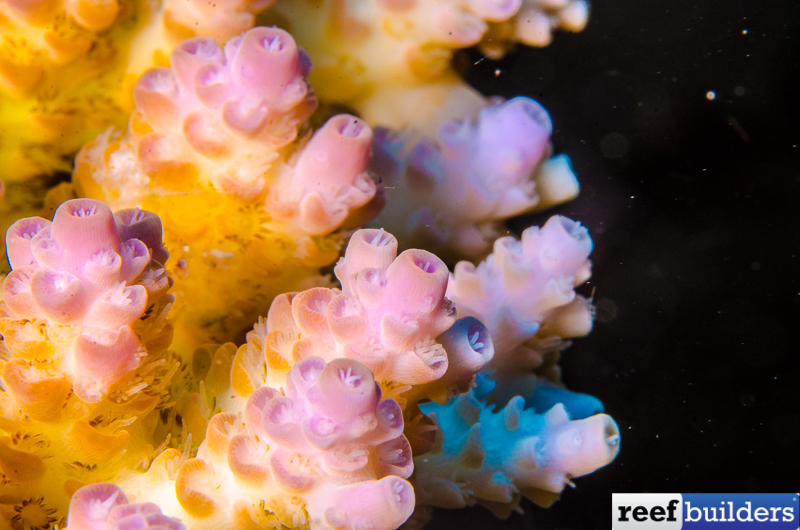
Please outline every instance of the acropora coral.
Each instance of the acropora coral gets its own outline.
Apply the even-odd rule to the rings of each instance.
[[[563,389],[557,364],[559,351],[592,328],[593,304],[575,291],[590,275],[591,238],[580,224],[559,215],[517,237],[503,236],[505,219],[572,199],[579,189],[567,155],[552,156],[552,123],[546,110],[530,98],[486,99],[460,80],[450,62],[456,50],[475,45],[494,58],[517,43],[546,46],[554,29],[582,30],[589,12],[585,0],[280,0],[99,0],[0,0],[0,220],[10,225],[5,240],[9,273],[3,277],[0,315],[0,527],[16,530],[231,529],[391,530],[423,524],[431,509],[481,504],[505,518],[524,498],[548,507],[574,479],[610,463],[619,451],[619,431],[598,400]],[[68,170],[80,145],[71,180],[45,193],[48,172]],[[358,114],[315,115],[320,97],[328,109],[342,104]]]
[[[110,127],[123,127],[134,105],[132,88],[143,72],[155,66],[165,66],[174,47],[189,37],[215,38],[220,44],[253,26],[256,13],[268,6],[272,0],[77,0],[0,0],[0,174],[7,184],[8,199],[0,208],[0,230],[4,231],[18,218],[42,214],[42,187],[49,188],[57,181],[49,178],[53,172],[71,173],[74,155],[85,144]],[[44,205],[48,217],[58,204],[71,196],[64,194],[54,205]]]
[[[254,26],[256,15],[273,5],[276,0],[101,0],[55,0],[43,1],[1,0],[0,5],[0,143],[0,172],[11,174],[6,178],[21,179],[54,171],[69,171],[69,159],[81,146],[109,126],[121,126],[132,107],[131,88],[141,74],[152,66],[165,66],[172,49],[183,40],[194,37],[212,38],[220,44]],[[369,112],[379,115],[394,111],[392,97],[411,93],[412,86],[424,94],[437,94],[438,100],[428,106],[445,103],[442,95],[456,91],[473,111],[482,105],[480,97],[458,81],[448,64],[453,49],[478,44],[491,57],[500,56],[515,40],[535,47],[549,44],[552,29],[583,30],[589,10],[585,0],[514,0],[503,3],[485,1],[409,2],[364,1],[359,7],[333,0],[322,3],[286,0],[268,12],[266,18],[289,26],[320,67],[317,75],[326,100],[354,104],[373,123]],[[454,117],[464,113],[464,107],[453,104]]]
[[[241,347],[233,366],[234,371],[249,358],[266,359],[265,383],[276,388],[284,386],[287,368],[306,357],[319,356],[327,360],[347,358],[359,361],[369,368],[386,393],[399,401],[403,409],[413,412],[417,403],[423,400],[446,403],[450,397],[469,388],[473,378],[493,357],[492,342],[484,325],[472,318],[456,320],[454,306],[445,296],[449,273],[446,265],[433,254],[416,248],[397,255],[397,240],[389,233],[373,229],[357,231],[351,238],[344,256],[334,269],[342,289],[315,288],[300,293],[283,295],[276,298],[265,321],[260,321],[248,335],[246,344]]]
[[[208,420],[203,439],[194,457],[170,448],[155,459],[147,472],[124,470],[116,480],[121,490],[111,485],[91,485],[79,491],[78,503],[93,500],[104,507],[97,519],[112,520],[111,509],[126,494],[145,507],[154,502],[153,517],[174,516],[189,528],[242,528],[275,527],[357,530],[361,528],[394,529],[410,517],[415,506],[457,507],[480,502],[506,517],[524,495],[543,505],[550,505],[570,481],[612,461],[620,443],[616,425],[607,415],[597,414],[572,421],[562,403],[545,410],[525,409],[523,397],[513,398],[502,412],[496,414],[471,391],[477,373],[492,359],[492,340],[483,324],[470,316],[454,322],[451,305],[443,298],[448,272],[433,254],[411,249],[396,257],[396,239],[381,230],[356,231],[336,269],[343,291],[316,288],[275,300],[265,323],[261,321],[230,364],[228,387],[218,393],[220,410]],[[420,438],[420,425],[432,434],[432,445],[413,447],[405,435]],[[78,530],[90,527],[82,523],[69,527]],[[383,392],[402,397],[399,402]],[[439,403],[418,404],[422,399]]]
[[[502,403],[516,395],[529,396],[536,384],[534,373],[557,381],[560,377],[555,364],[558,353],[568,345],[567,339],[586,335],[591,331],[593,323],[593,307],[589,301],[575,292],[575,288],[588,280],[591,274],[591,262],[587,259],[592,249],[592,241],[585,227],[563,216],[554,216],[542,227],[530,227],[524,231],[520,241],[510,235],[494,241],[494,252],[478,265],[465,261],[457,263],[448,286],[447,296],[455,303],[459,314],[473,316],[484,322],[494,340],[495,356],[487,367],[491,372],[490,376],[499,383],[494,395]]]

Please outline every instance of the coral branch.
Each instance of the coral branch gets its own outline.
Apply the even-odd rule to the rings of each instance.
[[[520,7],[512,17],[490,24],[483,40],[480,44],[481,51],[490,58],[496,59],[501,57],[517,42],[530,46],[537,47],[547,46],[552,42],[554,30],[560,29],[572,32],[579,32],[583,30],[588,22],[589,10],[589,3],[585,0],[522,0]]]
[[[411,136],[382,129],[376,130],[376,155],[372,164],[373,170],[383,178],[388,206],[375,222],[398,234],[404,246],[419,245],[435,249],[440,255],[460,257],[481,257],[504,230],[501,223],[505,218],[550,206],[574,198],[578,191],[577,181],[564,154],[549,160],[552,124],[546,110],[530,98],[520,97],[482,109],[475,123],[468,119],[448,123],[440,129],[437,142],[426,139],[416,141]]]
[[[496,353],[488,368],[495,371],[494,378],[515,377],[540,367],[545,363],[544,354],[564,348],[563,339],[587,334],[591,330],[593,318],[592,306],[584,299],[576,295],[574,288],[587,280],[590,275],[590,262],[587,258],[592,248],[592,242],[586,229],[576,222],[561,216],[553,216],[542,228],[532,227],[525,230],[520,241],[512,237],[504,237],[494,243],[494,253],[478,266],[468,262],[457,263],[448,288],[448,295],[455,303],[460,313],[474,316],[486,324],[493,340]]]
[[[277,521],[290,528],[392,530],[404,522],[413,511],[415,500],[413,488],[406,480],[414,469],[410,446],[403,434],[403,416],[399,405],[392,399],[381,400],[381,391],[369,369],[358,361],[338,358],[327,363],[319,357],[309,357],[297,363],[287,374],[284,392],[263,385],[250,395],[241,417],[230,413],[217,414],[209,423],[206,439],[197,451],[197,457],[182,464],[174,475],[174,484],[154,469],[144,475],[128,478],[126,489],[135,493],[138,500],[151,500],[170,507],[192,530],[214,526],[229,528],[268,526],[268,521]],[[178,502],[177,506],[167,497],[162,497],[164,492],[173,492]]]
[[[343,257],[336,266],[335,273],[342,283],[342,291],[320,288],[276,297],[265,322],[259,321],[236,357],[260,357],[267,360],[267,380],[272,387],[284,386],[284,373],[292,364],[309,356],[317,355],[329,360],[340,358],[356,359],[369,367],[384,387],[402,397],[402,402],[429,399],[445,402],[452,394],[468,389],[473,376],[492,358],[493,349],[485,327],[474,318],[456,322],[453,306],[444,296],[449,273],[444,263],[432,254],[421,250],[408,250],[397,256],[397,241],[391,234],[375,229],[357,231],[352,237]]]
[[[84,177],[82,183],[87,186],[103,185],[108,198],[121,207],[137,206],[153,184],[171,189],[181,189],[195,180],[202,185],[211,184],[219,191],[249,198],[258,194],[265,186],[264,173],[276,156],[276,151],[295,139],[300,125],[315,107],[314,97],[304,79],[310,66],[287,33],[273,28],[257,28],[227,42],[224,50],[211,38],[193,38],[179,44],[171,55],[171,68],[161,67],[147,71],[135,86],[133,95],[137,110],[132,120],[129,134],[108,158],[93,160],[92,146],[84,150],[83,161],[100,165],[91,176]],[[130,156],[135,161],[133,167],[119,166],[117,160]]]
[[[448,120],[468,115],[486,105],[485,100],[457,76],[450,62],[456,50],[477,45],[491,57],[498,58],[517,40],[529,45],[544,46],[550,42],[552,30],[560,28],[579,32],[586,23],[588,8],[586,0],[515,0],[501,1],[479,0],[366,0],[355,3],[332,0],[311,3],[303,0],[283,0],[269,12],[289,28],[317,66],[310,78],[324,102],[347,105],[356,108],[369,124],[398,128],[411,127],[431,135]]]
[[[0,388],[0,427],[15,436],[0,440],[0,466],[7,477],[0,486],[1,503],[16,504],[31,496],[39,499],[50,513],[63,514],[73,484],[111,479],[122,468],[139,465],[153,450],[153,422],[158,416],[157,409],[169,401],[166,389],[176,368],[167,350],[173,331],[167,315],[174,298],[166,294],[171,282],[161,263],[150,256],[165,260],[168,255],[161,241],[160,219],[142,210],[120,211],[115,216],[105,204],[88,198],[67,201],[56,211],[52,222],[36,217],[19,220],[7,231],[6,242],[12,271],[4,278],[0,325],[3,337],[2,384]],[[28,471],[8,474],[22,465]]]
[[[140,358],[146,355],[144,345],[131,328],[147,309],[160,299],[169,286],[169,280],[161,264],[150,259],[151,252],[165,258],[166,252],[161,243],[159,218],[149,215],[150,226],[125,225],[123,221],[140,216],[143,221],[148,215],[144,212],[120,212],[122,238],[117,227],[117,220],[103,203],[88,198],[65,202],[57,211],[52,223],[41,218],[26,218],[12,225],[6,236],[9,260],[14,270],[3,281],[4,305],[10,318],[3,328],[11,337],[21,332],[29,321],[40,320],[55,333],[58,326],[69,325],[74,342],[48,359],[51,367],[67,375],[73,383],[73,391],[84,401],[97,402],[115,385],[139,366]],[[8,343],[12,355],[24,356]],[[149,240],[149,247],[136,236],[142,235]]]
[[[548,506],[557,499],[566,485],[574,486],[571,479],[587,474],[613,461],[619,450],[619,433],[616,423],[607,415],[599,414],[572,422],[563,405],[557,404],[543,413],[525,407],[523,397],[512,398],[503,409],[496,412],[482,403],[471,392],[458,397],[446,405],[431,404],[420,407],[435,420],[439,428],[434,448],[422,457],[415,458],[414,482],[418,505],[430,505],[448,508],[457,508],[478,503],[490,509],[503,519],[519,506],[520,498],[525,497],[542,506]]]
[[[247,330],[278,293],[329,283],[319,275],[319,267],[332,263],[338,256],[341,228],[353,226],[373,218],[381,204],[375,200],[376,185],[365,170],[373,135],[366,123],[348,114],[333,117],[314,134],[297,139],[306,119],[316,107],[316,99],[305,78],[311,68],[308,59],[285,30],[258,27],[228,41],[223,48],[210,39],[192,38],[180,44],[172,54],[170,67],[154,68],[143,75],[133,92],[137,107],[125,135],[109,130],[79,154],[73,181],[80,194],[100,198],[122,207],[147,207],[164,219],[165,240],[173,251],[177,299],[188,307],[177,334],[179,350],[191,355],[191,350],[204,342],[227,342]]]
[[[253,27],[256,13],[272,4],[271,0],[218,0],[212,3],[203,0],[53,0],[42,2],[0,0],[4,40],[0,44],[0,124],[3,130],[15,132],[4,136],[0,149],[0,171],[9,179],[26,179],[41,173],[71,170],[66,157],[72,155],[85,143],[108,127],[121,125],[132,108],[131,92],[134,82],[145,71],[163,62],[177,44],[190,37],[204,37],[223,42]]]

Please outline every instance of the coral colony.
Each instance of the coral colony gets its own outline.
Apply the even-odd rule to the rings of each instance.
[[[590,276],[591,237],[578,222],[559,216],[514,238],[504,227],[504,219],[570,200],[579,190],[567,156],[552,156],[550,116],[530,98],[485,99],[459,79],[450,63],[455,50],[475,45],[492,58],[517,44],[547,46],[555,29],[582,30],[589,6],[575,0],[0,0],[0,218],[6,231],[0,314],[0,529],[237,529],[388,530],[424,526],[432,509],[483,505],[502,518],[521,508],[522,497],[546,508],[577,478],[612,462],[619,449],[619,430],[597,399],[563,389],[557,362],[569,340],[591,332],[593,304],[575,292]],[[58,186],[55,172],[72,172]]]

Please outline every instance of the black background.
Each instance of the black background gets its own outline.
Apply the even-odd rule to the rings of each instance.
[[[564,380],[571,389],[599,396],[622,430],[621,453],[613,464],[577,481],[577,489],[566,491],[556,505],[546,511],[525,502],[525,513],[500,522],[483,508],[436,512],[428,528],[585,529],[610,527],[612,492],[797,492],[800,487],[799,341],[796,329],[800,324],[800,129],[800,4],[795,1],[686,1],[616,0],[593,2],[590,23],[581,34],[557,33],[553,44],[545,49],[518,49],[499,62],[482,60],[476,51],[462,57],[468,80],[486,94],[527,95],[540,101],[553,116],[555,150],[570,155],[583,190],[578,200],[552,211],[511,222],[516,232],[560,212],[587,225],[595,241],[593,277],[583,294],[594,294],[599,316],[591,336],[577,340],[562,356]]]

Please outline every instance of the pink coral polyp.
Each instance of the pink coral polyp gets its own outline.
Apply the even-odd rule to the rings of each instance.
[[[34,272],[30,285],[34,300],[44,316],[57,324],[72,324],[82,317],[86,309],[87,293],[84,285],[81,280],[69,273],[44,270]]]
[[[118,254],[120,250],[120,242],[113,215],[109,208],[97,201],[90,199],[77,199],[63,204],[56,212],[51,227],[52,238],[63,252],[70,265],[77,267],[90,260],[93,255],[101,251],[109,250]]]
[[[122,326],[114,333],[105,334],[95,337],[84,335],[79,336],[75,348],[75,358],[78,365],[78,373],[88,379],[93,378],[101,386],[119,380],[122,376],[137,367],[139,358],[137,352],[141,346],[131,328],[127,326]]]
[[[304,62],[299,60],[299,51],[293,39],[285,32],[276,28],[259,27],[246,32],[243,36],[232,39],[225,45],[225,55],[229,63],[234,80],[247,89],[261,92],[267,105],[284,111],[294,106],[305,97],[307,89],[302,77],[308,73],[302,70]]]
[[[316,388],[313,392],[309,389],[306,393],[306,397],[309,407],[315,413],[336,423],[350,423],[355,432],[355,436],[359,436],[362,428],[358,423],[362,422],[364,414],[372,414],[379,401],[381,392],[367,367],[360,363],[349,359],[337,359],[330,362],[320,374],[317,379]],[[340,433],[340,436],[348,436],[348,433]],[[372,421],[371,415],[367,421]]]
[[[8,229],[6,237],[6,246],[9,262],[13,269],[18,269],[25,266],[31,266],[36,263],[36,259],[33,254],[31,248],[31,242],[41,231],[50,226],[50,221],[37,217],[33,217],[20,220],[15,223]]]

